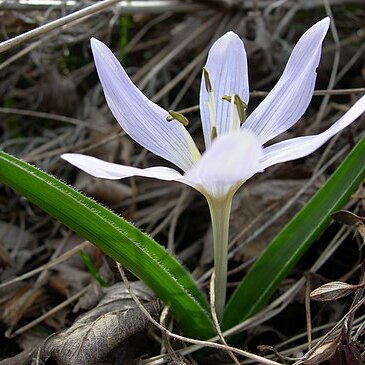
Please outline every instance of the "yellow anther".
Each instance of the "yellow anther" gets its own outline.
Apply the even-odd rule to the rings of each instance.
[[[206,68],[203,68],[203,73],[205,84],[206,89],[208,93],[211,93],[212,89],[212,87],[210,79],[209,74]]]
[[[235,106],[236,104],[238,114],[240,121],[241,125],[242,124],[245,122],[246,118],[246,114],[247,104],[236,94],[231,95],[233,96],[224,95],[223,94],[222,99],[230,102],[232,101],[232,96],[233,98]]]
[[[213,126],[211,130],[211,142],[213,142],[213,141],[217,136],[217,130],[215,126]]]
[[[227,95],[223,95],[222,98],[222,99],[226,101],[231,102],[232,98],[232,97]]]
[[[166,119],[169,122],[173,120],[175,120],[179,122],[184,126],[186,127],[189,123],[188,119],[186,117],[179,113],[171,110],[167,113],[169,113]]]
[[[234,102],[236,106],[240,121],[241,124],[245,122],[246,120],[246,114],[247,104],[241,100],[239,96],[236,94],[234,94]]]

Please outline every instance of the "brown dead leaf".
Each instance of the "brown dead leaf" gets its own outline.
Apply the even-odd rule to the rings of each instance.
[[[112,287],[104,289],[106,294],[96,307],[81,317],[68,329],[51,336],[46,340],[41,349],[41,359],[45,361],[51,357],[59,363],[71,365],[90,365],[95,364],[123,341],[133,335],[145,329],[149,322],[130,296],[128,291],[123,284],[119,283]],[[150,300],[152,297],[151,292],[142,284],[138,282],[133,284],[135,293],[144,301]],[[156,317],[161,306],[155,301],[151,301],[144,305],[151,315]]]
[[[336,300],[351,294],[356,290],[364,286],[364,284],[358,285],[353,285],[338,281],[332,281],[334,282],[327,283],[314,290],[310,294],[310,299],[318,301],[331,301]]]
[[[24,287],[24,284],[20,282],[16,282],[2,287],[0,287],[0,314],[2,311],[2,305],[11,299],[17,291]]]
[[[362,224],[358,226],[357,229],[358,233],[359,233],[364,243],[365,243],[365,224]]]
[[[46,334],[41,332],[42,331],[28,331],[16,337],[16,341],[20,348],[24,350],[28,350],[33,349],[46,339],[47,335]]]
[[[349,211],[345,210],[341,210],[332,214],[332,218],[338,222],[347,225],[353,226],[361,237],[364,243],[365,243],[365,217],[357,215]]]
[[[4,281],[12,276],[17,275],[19,271],[23,268],[25,263],[30,259],[33,254],[33,248],[36,247],[36,241],[35,236],[21,228],[14,223],[0,222],[0,238],[1,254],[3,262],[3,265],[7,265],[6,269],[0,272],[0,282]]]
[[[66,297],[69,295],[68,283],[69,282],[65,280],[65,278],[60,277],[57,275],[50,275],[49,279],[48,280],[48,287],[56,293],[58,293]]]
[[[64,329],[67,322],[67,318],[69,314],[69,308],[62,308],[57,311],[50,316],[49,316],[44,319],[44,323],[50,328],[51,328],[55,331],[58,331]]]
[[[339,345],[336,352],[329,360],[329,365],[362,365],[362,359],[361,352],[358,346],[354,343],[348,341],[344,339]]]
[[[135,307],[135,302],[131,297],[128,291],[125,287],[123,283],[118,283],[110,287],[103,288],[104,296],[99,302],[97,306],[90,311],[83,315],[78,321],[91,321],[95,319],[99,316],[109,312],[133,308]],[[138,281],[138,282],[131,283],[133,288],[134,292],[141,301],[147,302],[153,300],[154,296],[150,289],[143,283]]]
[[[59,289],[60,293],[67,292],[67,295],[71,295],[81,290],[90,283],[93,279],[91,274],[83,268],[79,268],[72,266],[70,261],[68,261],[60,264],[53,268],[49,278],[51,287],[54,289]],[[58,287],[53,284],[58,281],[60,282]]]
[[[335,340],[334,340],[324,344],[314,351],[312,355],[307,359],[303,362],[303,364],[308,365],[316,365],[321,363],[329,359],[335,355],[338,345],[338,339],[337,339]]]
[[[365,218],[357,215],[349,211],[345,210],[341,210],[335,212],[331,215],[333,219],[340,223],[353,226],[356,226],[357,224],[365,222]]]
[[[35,289],[28,286],[24,286],[16,292],[12,298],[2,305],[2,309],[0,317],[0,322],[1,322],[8,326],[14,326],[33,305],[35,303],[41,299],[45,294],[45,290],[41,288]]]
[[[127,338],[145,329],[149,321],[138,308],[131,308],[129,309],[110,312],[99,317],[94,321],[86,323],[81,323],[77,322],[69,329],[49,338],[43,348],[42,359],[47,360],[52,356],[58,363],[72,365],[88,365],[97,364],[99,360],[106,356],[109,352]],[[159,306],[156,302],[152,302],[145,305],[145,308],[155,317],[159,310]]]
[[[103,288],[95,281],[93,281],[90,285],[88,291],[80,298],[76,304],[73,309],[73,312],[76,313],[80,310],[82,309],[84,310],[88,310],[96,306],[101,299],[103,298],[104,294]]]

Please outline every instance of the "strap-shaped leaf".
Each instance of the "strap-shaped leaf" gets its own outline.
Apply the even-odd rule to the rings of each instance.
[[[185,268],[167,251],[150,237],[123,219],[92,199],[88,198],[69,186],[54,177],[27,163],[0,151],[0,181],[12,188],[64,224],[92,243],[121,264],[146,283],[170,308],[184,333],[188,336],[205,339],[215,335],[210,317],[208,303]]]
[[[233,294],[226,307],[224,315],[224,329],[230,328],[240,322],[259,311],[269,300],[281,282],[290,272],[303,255],[329,224],[331,215],[335,211],[342,208],[359,185],[365,176],[365,137],[355,147],[330,178],[305,206],[283,229],[275,238],[251,268]]]

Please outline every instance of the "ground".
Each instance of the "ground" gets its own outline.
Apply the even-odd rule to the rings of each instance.
[[[174,253],[189,270],[207,296],[212,265],[212,249],[209,214],[204,197],[181,184],[137,178],[115,181],[92,178],[59,158],[65,152],[87,153],[106,160],[141,167],[166,163],[140,147],[121,130],[107,107],[91,56],[89,41],[93,36],[106,43],[115,53],[137,86],[151,99],[166,109],[183,110],[190,121],[189,128],[202,151],[203,145],[198,105],[201,72],[209,45],[226,30],[233,30],[244,39],[249,61],[251,96],[248,112],[252,111],[280,77],[291,50],[302,33],[318,20],[330,15],[332,26],[325,40],[314,96],[307,112],[297,125],[279,138],[318,133],[330,125],[364,94],[365,66],[365,4],[361,1],[195,1],[166,1],[164,7],[146,2],[146,8],[114,4],[87,17],[50,29],[41,26],[93,4],[82,0],[61,5],[5,2],[0,12],[2,28],[0,93],[2,99],[0,131],[0,149],[33,164],[74,186],[132,222]],[[162,334],[140,310],[122,280],[115,262],[92,245],[5,185],[0,185],[0,344],[0,364],[29,364],[38,355],[44,363],[85,364],[229,363],[234,361],[224,352],[181,353],[182,343]],[[361,184],[342,208],[358,215],[349,221],[342,216],[328,226],[278,288],[269,302],[282,298],[265,316],[251,318],[240,331],[237,346],[280,363],[293,363],[308,351],[309,341],[314,346],[334,327],[349,310],[353,299],[356,304],[362,300],[362,285],[348,290],[348,295],[330,302],[309,302],[310,290],[330,281],[341,281],[353,284],[362,283],[362,230],[364,210],[364,190]],[[364,120],[363,116],[326,146],[307,158],[274,167],[255,177],[239,191],[234,201],[231,219],[230,295],[253,262],[294,215],[299,211],[334,172],[363,134]],[[363,313],[357,311],[350,333],[342,333],[329,348],[329,355],[311,360],[313,364],[332,357],[332,364],[357,364],[363,351],[362,334]],[[133,275],[127,274],[133,289],[152,317],[159,322],[164,305]],[[42,30],[37,36],[7,44],[7,40],[36,29]],[[163,324],[178,335],[180,330],[168,313]],[[85,265],[89,260],[102,279]],[[107,347],[100,339],[108,337]]]

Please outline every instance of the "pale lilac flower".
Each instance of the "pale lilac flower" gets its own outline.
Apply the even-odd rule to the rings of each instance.
[[[208,196],[216,196],[225,195],[234,185],[242,183],[255,174],[274,164],[301,158],[311,153],[325,143],[328,139],[354,121],[365,109],[365,101],[364,96],[339,120],[321,134],[290,139],[264,148],[263,144],[290,128],[298,121],[307,108],[313,93],[322,42],[329,25],[329,19],[325,18],[313,26],[302,36],[293,50],[283,74],[277,84],[259,106],[252,112],[241,127],[236,109],[221,96],[237,94],[247,105],[249,100],[247,61],[243,43],[235,33],[229,32],[217,40],[211,48],[205,68],[208,71],[215,97],[215,116],[209,113],[208,102],[208,94],[202,77],[200,96],[201,117],[207,150],[202,157],[190,135],[179,121],[166,122],[168,112],[146,98],[133,84],[118,61],[106,45],[93,38],[91,43],[97,69],[109,107],[125,132],[146,149],[172,162],[184,172],[165,167],[152,167],[143,169],[106,162],[93,157],[77,154],[63,154],[62,158],[96,177],[111,179],[118,179],[134,176],[152,177],[163,180],[175,180],[192,186]],[[218,137],[226,135],[211,142],[211,130],[215,125]]]
[[[244,182],[255,174],[275,164],[300,158],[312,153],[334,135],[358,118],[365,111],[365,95],[361,98],[335,123],[328,129],[320,134],[289,139],[266,147],[265,143],[287,130],[299,120],[307,108],[313,94],[323,40],[329,27],[329,18],[325,18],[314,25],[301,37],[292,52],[282,76],[268,95],[255,110],[245,117],[245,107],[249,101],[249,89],[246,52],[242,41],[234,32],[228,32],[216,41],[210,49],[201,83],[200,96],[200,108],[206,151],[201,155],[185,126],[177,120],[167,121],[168,112],[148,99],[138,90],[107,46],[95,39],[90,40],[97,70],[107,102],[113,114],[125,132],[137,142],[151,152],[173,163],[178,169],[163,167],[138,168],[111,163],[89,156],[78,154],[63,154],[62,158],[93,176],[110,179],[118,179],[134,176],[141,176],[180,182],[194,187],[207,198],[212,216],[215,252],[217,313],[221,317],[225,299],[226,263],[229,214],[233,195]]]

